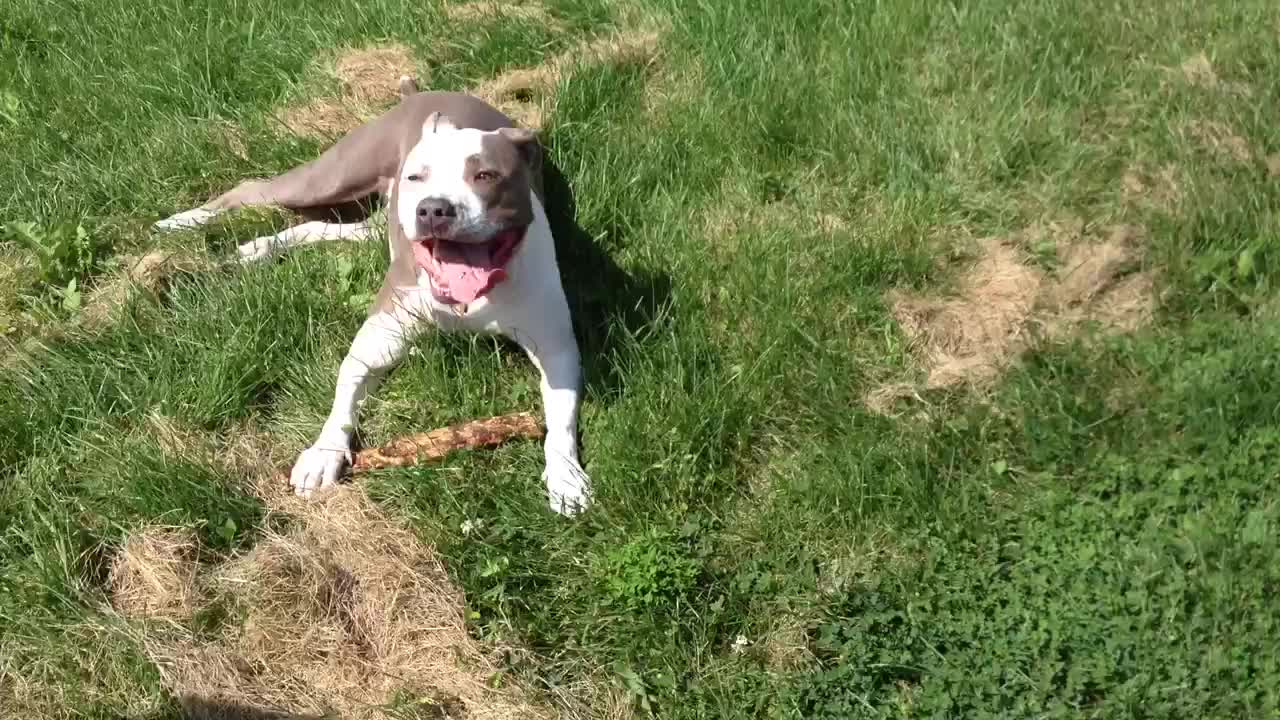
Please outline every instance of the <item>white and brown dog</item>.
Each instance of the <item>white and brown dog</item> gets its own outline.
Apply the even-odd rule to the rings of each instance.
[[[402,103],[351,132],[315,160],[270,179],[245,182],[201,207],[179,213],[155,224],[160,230],[195,227],[230,209],[251,205],[277,205],[315,216],[381,195],[386,201],[391,263],[380,291],[339,369],[333,406],[314,444],[299,455],[289,479],[296,492],[303,495],[336,482],[348,462],[358,407],[379,379],[405,355],[411,339],[429,327],[505,334],[522,346],[540,371],[546,430],[544,480],[552,509],[569,515],[587,507],[590,481],[579,463],[576,428],[580,401],[580,356],[560,278],[551,229],[543,206],[540,149],[534,134],[481,100],[460,93],[418,92],[411,79],[401,79]],[[368,223],[314,220],[240,246],[239,253],[246,262],[263,258],[297,245],[335,239],[364,240],[372,235]]]

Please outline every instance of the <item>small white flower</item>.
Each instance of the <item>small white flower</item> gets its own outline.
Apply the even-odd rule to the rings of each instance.
[[[411,346],[408,350],[408,355],[411,357],[416,357],[419,353],[418,346]]]
[[[482,520],[476,520],[466,519],[461,525],[461,530],[464,536],[469,536],[482,528],[484,524]]]
[[[745,635],[739,634],[732,643],[732,651],[737,654],[743,654],[751,643]]]

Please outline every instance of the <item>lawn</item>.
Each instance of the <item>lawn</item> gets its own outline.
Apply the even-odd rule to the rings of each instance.
[[[544,0],[497,5],[387,0],[2,0],[0,29],[0,717],[99,718],[243,717],[886,718],[1280,718],[1280,6],[1269,0],[1062,2]],[[371,473],[329,500],[291,501],[276,475],[313,437],[328,409],[335,373],[387,262],[384,243],[315,245],[263,264],[237,266],[234,246],[291,222],[283,213],[241,212],[202,230],[157,236],[149,224],[249,178],[280,172],[319,153],[335,134],[389,106],[403,70],[430,89],[474,89],[536,127],[573,197],[553,198],[561,268],[584,354],[583,451],[597,503],[575,520],[550,513],[540,492],[541,448],[531,441],[454,455],[440,464]],[[363,410],[364,443],[500,413],[540,409],[536,371],[511,345],[475,336],[426,337]]]

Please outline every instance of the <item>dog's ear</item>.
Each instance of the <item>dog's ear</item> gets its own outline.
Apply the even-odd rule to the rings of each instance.
[[[424,135],[438,132],[444,130],[456,129],[456,127],[448,116],[438,111],[430,114],[426,119],[423,126],[423,133]]]
[[[532,170],[536,170],[540,167],[541,157],[540,146],[536,133],[532,130],[526,128],[508,127],[498,129],[497,133],[512,143],[520,153],[526,165]]]
[[[408,75],[402,75],[399,80],[398,86],[401,99],[405,99],[419,91],[417,84],[414,78]]]
[[[536,142],[537,138],[536,133],[528,128],[514,127],[505,127],[497,129],[497,132],[521,149],[527,144]]]

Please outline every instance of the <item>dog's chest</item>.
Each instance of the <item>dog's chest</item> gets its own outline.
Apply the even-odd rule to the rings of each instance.
[[[445,331],[502,332],[506,324],[503,319],[512,314],[510,310],[519,306],[519,301],[511,292],[517,288],[503,283],[488,294],[470,303],[450,303],[442,301],[435,296],[426,273],[420,270],[418,274],[418,286],[414,291],[417,302],[413,303],[418,314]]]

